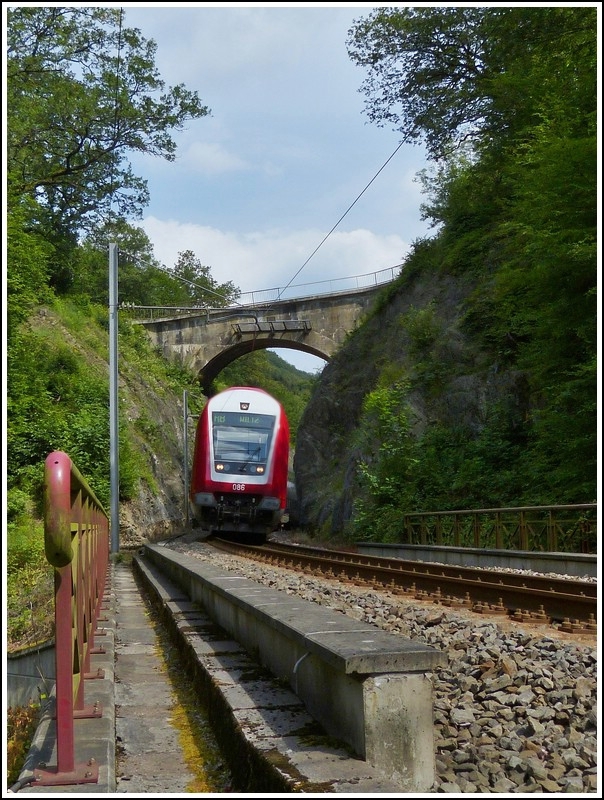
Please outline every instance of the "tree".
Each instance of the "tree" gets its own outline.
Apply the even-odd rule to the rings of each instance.
[[[191,250],[179,252],[177,261],[173,269],[174,276],[178,278],[186,288],[186,295],[189,303],[196,305],[205,305],[219,308],[228,305],[240,296],[240,290],[230,281],[220,285],[211,276],[210,267],[203,265]]]
[[[103,305],[108,306],[108,289],[109,243],[116,244],[118,248],[118,263],[119,269],[118,282],[119,302],[125,301],[141,305],[158,305],[156,293],[157,278],[161,275],[159,263],[153,254],[153,246],[144,230],[118,219],[114,219],[91,231],[86,237],[76,252],[75,274],[71,293],[83,295]]]
[[[126,158],[132,150],[174,160],[176,147],[170,132],[181,129],[186,121],[206,116],[209,112],[196,94],[179,85],[166,89],[154,64],[156,43],[143,38],[139,30],[123,27],[123,10],[118,8],[88,7],[32,6],[7,9],[7,169],[9,202],[11,206],[25,196],[35,199],[38,210],[31,222],[64,237],[88,229],[115,215],[130,218],[139,216],[148,199],[147,182],[134,175]]]
[[[525,502],[578,502],[594,497],[597,471],[597,16],[595,7],[414,7],[378,8],[349,31],[350,57],[370,72],[363,86],[370,118],[379,124],[391,123],[411,141],[424,140],[436,167],[423,183],[430,200],[423,207],[424,217],[440,227],[433,241],[419,243],[405,267],[468,276],[476,285],[464,305],[463,329],[482,345],[497,370],[509,370],[522,376],[522,399],[517,408],[493,408],[480,436],[464,449],[462,462],[450,460],[457,479],[448,481],[454,493],[472,501],[517,492]],[[422,442],[424,466],[413,473],[430,475],[431,450],[443,454],[442,437],[432,429]],[[436,497],[437,489],[432,481],[429,496]],[[453,451],[459,452],[461,445],[453,441]]]
[[[7,329],[9,341],[14,341],[19,324],[25,320],[35,305],[48,299],[49,291],[47,287],[47,267],[53,248],[39,235],[24,230],[24,221],[28,211],[26,203],[13,209],[7,216],[7,254],[13,268],[7,271],[7,307],[8,320]]]
[[[595,99],[596,9],[577,7],[436,7],[379,8],[350,28],[347,44],[350,57],[356,64],[367,68],[369,73],[360,90],[367,96],[366,107],[370,120],[380,125],[390,123],[410,141],[425,140],[429,155],[436,160],[450,153],[466,140],[485,145],[500,142],[532,123],[542,109],[544,98],[558,92],[563,81],[569,101],[584,105]]]

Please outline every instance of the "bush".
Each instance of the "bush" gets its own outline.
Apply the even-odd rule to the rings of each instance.
[[[32,702],[27,705],[7,709],[7,781],[9,786],[17,781],[21,773],[40,719],[40,705]]]

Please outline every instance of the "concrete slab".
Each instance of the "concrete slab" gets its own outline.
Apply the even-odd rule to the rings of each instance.
[[[234,680],[230,686],[224,680],[220,685],[221,691],[225,699],[233,709],[251,709],[256,708],[269,709],[280,709],[287,713],[291,713],[290,709],[305,708],[297,696],[287,689],[279,687],[273,682],[254,682],[242,683]],[[211,665],[207,665],[207,669],[211,672],[214,681],[220,681],[220,673],[212,672]]]
[[[141,578],[181,638],[183,651],[194,667],[190,677],[209,700],[215,722],[220,721],[223,748],[235,754],[233,764],[241,763],[242,771],[238,778],[246,782],[246,792],[291,793],[401,794],[402,786],[350,752],[349,748],[328,736],[289,688],[273,678],[191,602],[182,598],[182,592],[156,570],[142,569]],[[77,721],[76,762],[83,765],[92,757],[99,769],[96,783],[49,786],[24,785],[20,793],[92,795],[122,793],[162,795],[189,792],[194,778],[183,757],[177,730],[172,723],[172,693],[158,653],[155,632],[129,564],[112,564],[110,607],[103,615],[110,619],[103,641],[104,652],[91,658],[91,670],[105,669],[105,678],[85,681],[85,704],[101,703],[103,717]],[[56,730],[54,720],[48,714],[39,727],[22,779],[27,778],[41,762],[56,764]],[[248,580],[218,570],[223,585],[237,585],[261,606],[279,608],[263,587],[250,587]],[[358,623],[336,635],[331,626],[318,630],[316,617],[308,623],[299,619],[300,630],[326,638],[322,646],[329,646],[329,637],[355,633]],[[293,615],[307,606],[294,599],[278,614]]]
[[[313,718],[322,724],[326,732],[342,742],[363,760],[409,792],[425,792],[433,785],[435,774],[431,672],[446,661],[446,654],[436,649],[378,629],[373,626],[265,586],[238,575],[233,576],[207,562],[188,558],[183,554],[147,545],[144,549],[144,557],[160,564],[168,577],[186,590],[211,618],[259,659],[282,684],[290,686]],[[144,571],[146,567],[142,559],[137,559],[137,567]],[[204,658],[204,667],[211,670],[213,665]],[[425,758],[416,758],[415,752],[426,753]]]

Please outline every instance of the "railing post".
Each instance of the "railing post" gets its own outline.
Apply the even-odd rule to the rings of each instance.
[[[495,545],[496,549],[503,549],[502,526],[502,519],[501,512],[497,510],[495,520]]]
[[[460,518],[459,514],[455,513],[454,518],[454,545],[459,548],[460,545]]]
[[[403,543],[408,544],[412,544],[412,525],[410,517],[407,513],[403,517],[403,535],[404,533]]]
[[[441,517],[437,517],[435,526],[436,540],[436,545],[442,545],[442,526]]]
[[[547,532],[547,547],[550,552],[556,551],[557,549],[556,518],[552,509],[551,508],[548,513]]]
[[[474,547],[479,548],[481,547],[480,541],[481,537],[481,525],[480,520],[478,514],[474,513],[473,516],[473,525],[474,543]]]
[[[74,699],[72,647],[68,645],[72,638],[72,566],[69,564],[55,571],[55,642],[56,664],[56,727],[57,749],[57,773],[65,774],[74,772],[75,767],[74,744]]]
[[[528,530],[526,520],[526,515],[524,510],[521,510],[519,516],[519,534],[520,538],[519,543],[519,550],[528,550]]]

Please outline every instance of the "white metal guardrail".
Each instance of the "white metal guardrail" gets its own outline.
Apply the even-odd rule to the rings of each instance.
[[[229,305],[221,308],[213,308],[204,305],[192,306],[141,306],[126,302],[121,303],[119,310],[130,313],[138,318],[153,319],[170,316],[191,315],[205,312],[222,311],[245,308],[268,303],[324,296],[372,288],[391,282],[398,276],[403,265],[398,265],[374,272],[360,275],[301,284],[257,290],[241,293],[237,300]]]

